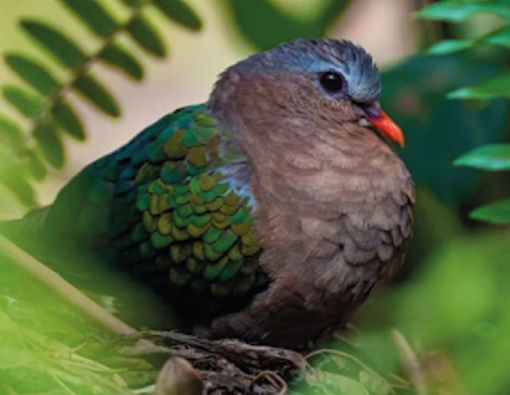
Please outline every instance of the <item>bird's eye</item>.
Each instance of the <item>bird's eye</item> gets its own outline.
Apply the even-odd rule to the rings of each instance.
[[[333,72],[326,72],[320,75],[320,83],[324,90],[329,93],[336,93],[341,91],[344,83],[343,78],[340,74]]]

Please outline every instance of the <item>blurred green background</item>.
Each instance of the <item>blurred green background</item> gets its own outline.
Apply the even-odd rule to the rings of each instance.
[[[381,104],[406,133],[406,148],[399,151],[413,175],[418,190],[414,238],[404,271],[390,287],[374,295],[356,318],[371,364],[386,375],[407,374],[389,332],[396,327],[407,337],[420,358],[432,349],[444,352],[459,378],[453,379],[450,370],[422,365],[423,372],[430,383],[426,392],[408,387],[409,393],[474,394],[507,394],[510,381],[510,233],[510,182],[507,171],[510,166],[508,99],[510,95],[510,1],[344,0],[220,0],[216,1],[172,0],[146,1],[128,0],[18,0],[0,4],[0,47],[7,61],[0,63],[0,84],[4,98],[0,105],[0,218],[17,218],[32,206],[50,204],[60,187],[87,163],[115,149],[160,116],[184,105],[205,101],[217,75],[229,65],[251,53],[297,37],[329,36],[354,40],[372,53],[382,72],[383,88]],[[40,332],[73,348],[86,340],[99,347],[107,336],[66,307],[62,306],[6,259],[0,270],[0,331],[13,336],[14,351],[0,342],[0,355],[10,356],[0,363],[0,377],[9,378],[5,387],[16,393],[34,393],[34,386],[19,386],[18,368],[26,369],[43,351],[28,346]],[[91,64],[90,71],[108,93],[109,103],[102,102],[100,93],[73,89],[65,98],[79,121],[79,133],[55,113],[52,132],[36,130],[40,110],[56,92],[40,83],[39,74],[19,63],[19,56],[28,58],[51,73],[59,83],[73,80],[80,66],[63,65],[61,56],[44,47],[44,33],[34,30],[33,21],[42,21],[79,45],[86,57],[102,48],[113,32],[95,33],[77,15],[82,9],[92,26],[100,24],[91,11],[76,4],[97,3],[120,23],[139,12],[150,26],[116,33],[116,40],[141,68],[143,76],[126,78],[126,70],[111,68],[103,62]],[[48,393],[54,390],[45,375],[49,369],[63,368],[47,357],[34,372]],[[35,106],[35,115],[20,112],[27,100]],[[95,378],[87,376],[93,365],[83,367],[84,383]],[[103,290],[99,301],[108,306],[110,296]],[[103,390],[107,393],[116,389],[105,381]],[[498,201],[502,203],[473,211],[479,207]],[[100,274],[87,274],[96,282]],[[489,144],[497,146],[471,151]],[[92,351],[87,356],[98,359]]]

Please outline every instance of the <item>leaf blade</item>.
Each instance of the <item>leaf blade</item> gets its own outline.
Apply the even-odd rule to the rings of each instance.
[[[166,49],[163,41],[158,31],[142,16],[139,16],[131,20],[127,27],[127,31],[133,39],[140,47],[153,56],[160,58],[164,58],[166,55]]]
[[[39,155],[31,150],[24,153],[27,160],[27,167],[31,175],[37,180],[41,181],[45,179],[47,175],[47,169],[45,165]]]
[[[12,192],[13,192],[22,204],[27,207],[32,207],[36,206],[35,190],[27,179],[27,175],[25,169],[17,164],[11,164],[8,168],[4,168],[0,173],[0,181]]]
[[[143,79],[144,73],[143,67],[140,61],[132,54],[117,44],[112,44],[104,49],[100,54],[99,57],[102,62],[122,72],[127,76],[137,81],[141,81]]]
[[[17,150],[24,146],[25,140],[23,133],[21,129],[16,122],[0,114],[0,139],[4,144],[9,146],[13,150]]]
[[[482,170],[495,171],[510,170],[510,144],[492,144],[476,148],[466,153],[455,160],[453,165],[460,167],[468,167]]]
[[[46,122],[39,125],[34,132],[33,135],[44,157],[51,166],[58,169],[63,167],[65,160],[64,149],[56,127],[52,122]]]
[[[494,1],[490,2],[480,1],[468,2],[470,3],[451,0],[431,4],[415,13],[416,17],[423,19],[441,20],[453,22],[459,22],[467,20],[477,13],[492,13],[501,17],[507,20],[510,20],[510,10],[504,1]]]
[[[480,83],[461,88],[452,92],[451,92],[446,96],[450,99],[482,99],[505,98],[510,98],[510,89],[507,88],[510,86],[510,72],[505,74],[499,74],[494,77],[485,80]]]
[[[474,210],[469,214],[470,218],[488,222],[492,224],[500,225],[509,224],[510,222],[510,199],[506,199],[499,201],[483,206]]]
[[[496,45],[504,47],[510,49],[510,26],[505,28],[496,30],[487,35],[483,37],[481,41],[486,44],[492,45]]]
[[[2,93],[6,100],[21,114],[27,118],[33,118],[37,116],[42,110],[43,106],[43,102],[41,98],[17,86],[13,85],[7,85],[2,88]]]
[[[474,41],[466,39],[453,39],[449,40],[445,39],[438,42],[426,50],[428,53],[434,55],[445,55],[464,50],[474,45]]]
[[[81,77],[74,82],[73,87],[78,92],[93,105],[104,113],[113,117],[117,117],[120,116],[120,108],[115,98],[104,85],[91,75],[87,75]]]
[[[18,76],[43,95],[48,96],[59,90],[60,85],[54,76],[38,63],[24,56],[13,54],[6,54],[5,59],[7,64]]]
[[[21,26],[30,36],[33,39],[52,54],[55,59],[63,66],[71,69],[77,67],[86,61],[87,57],[84,51],[76,44],[59,31],[45,23],[33,20],[21,19]]]
[[[89,0],[85,1],[81,0],[60,0],[60,2],[85,23],[85,24],[92,33],[100,37],[106,37],[113,33],[118,28],[118,24],[115,20],[106,10],[102,5],[95,0]]]
[[[56,103],[52,110],[52,114],[64,131],[72,137],[80,141],[86,140],[85,130],[81,120],[72,107],[66,101],[60,101]]]
[[[192,30],[196,31],[201,30],[203,25],[202,21],[196,12],[186,3],[180,0],[156,0],[154,4],[163,15],[168,19]]]

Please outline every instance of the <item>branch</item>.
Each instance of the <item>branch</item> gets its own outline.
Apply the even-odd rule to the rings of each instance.
[[[190,380],[185,382],[197,382],[193,377],[199,376],[206,388],[212,391],[207,393],[220,394],[234,394],[247,393],[268,394],[284,394],[287,390],[286,380],[297,377],[305,377],[306,370],[310,368],[304,356],[298,352],[276,347],[251,345],[241,341],[228,339],[216,340],[204,339],[176,332],[154,331],[143,331],[122,340],[136,342],[134,346],[128,346],[121,349],[121,355],[131,357],[172,356],[171,360],[167,363],[168,367],[163,369],[162,374],[166,370],[171,373],[164,382],[172,382],[176,385],[175,377],[188,375]],[[177,375],[175,372],[177,367],[182,365],[182,357],[192,364]],[[145,347],[138,347],[141,338],[151,345]]]
[[[133,335],[137,333],[136,329],[128,325],[108,312],[89,298],[59,275],[51,270],[43,264],[4,237],[0,235],[0,250],[11,262],[19,267],[32,277],[42,283],[51,290],[60,296],[72,306],[80,310],[87,318],[113,335]]]

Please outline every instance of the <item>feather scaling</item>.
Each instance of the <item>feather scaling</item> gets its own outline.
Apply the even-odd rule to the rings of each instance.
[[[55,202],[45,213],[45,228],[55,237],[73,238],[81,246],[94,250],[109,250],[111,258],[169,298],[183,315],[191,315],[196,322],[241,308],[258,292],[267,286],[267,277],[258,264],[259,244],[254,233],[253,218],[253,199],[246,188],[237,181],[235,168],[242,166],[243,156],[237,155],[234,162],[229,162],[229,154],[223,152],[213,120],[204,106],[190,106],[169,114],[144,130],[125,146],[87,166],[60,192]]]

